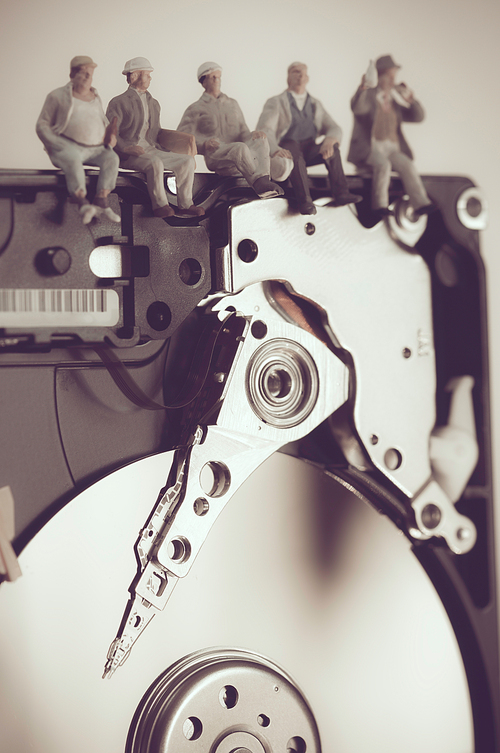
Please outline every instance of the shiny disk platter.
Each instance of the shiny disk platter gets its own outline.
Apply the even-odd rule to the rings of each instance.
[[[166,670],[190,655],[208,656],[203,673],[188,680],[181,702],[200,703],[198,716],[182,718],[182,703],[163,709],[163,732],[141,751],[175,753],[168,726],[176,720],[184,734],[182,750],[283,753],[305,750],[293,704],[311,710],[322,742],[311,747],[325,753],[380,752],[472,753],[473,747],[471,714],[466,679],[456,641],[443,607],[405,539],[392,524],[317,470],[285,455],[275,455],[255,472],[220,515],[189,575],[179,583],[165,609],[145,630],[125,664],[108,680],[101,679],[106,653],[122,614],[136,566],[133,545],[168,474],[171,452],[142,459],[104,478],[68,504],[30,542],[20,556],[23,577],[0,588],[0,753],[122,753],[135,712],[148,689]],[[289,680],[293,695],[282,743],[273,737],[281,723],[275,702],[259,691],[264,673]],[[250,657],[244,673],[233,660],[235,682],[226,683],[213,656]],[[240,683],[238,703],[228,704],[223,691]],[[250,690],[254,726],[245,719],[245,691]]]

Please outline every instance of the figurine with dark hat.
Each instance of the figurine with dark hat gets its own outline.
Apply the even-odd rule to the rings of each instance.
[[[185,216],[201,216],[205,213],[203,208],[193,205],[192,192],[195,167],[194,155],[167,151],[161,146],[158,140],[162,131],[160,124],[160,105],[148,91],[152,77],[153,68],[149,60],[143,57],[136,57],[126,62],[122,74],[127,77],[128,90],[113,98],[108,104],[107,115],[110,120],[116,119],[117,127],[117,141],[116,150],[120,158],[120,167],[139,171],[145,174],[155,216],[164,218],[174,216],[175,210],[169,204],[164,183],[164,171],[169,170],[175,173],[178,203],[178,212]]]
[[[69,195],[78,204],[84,225],[89,223],[94,216],[104,213],[111,221],[120,222],[120,217],[110,208],[108,195],[115,188],[119,165],[119,160],[113,148],[116,143],[115,124],[110,124],[103,111],[102,103],[96,90],[92,85],[93,74],[97,64],[88,56],[75,56],[70,63],[70,81],[65,86],[54,90],[47,97],[37,122],[36,130],[53,164],[64,171]],[[83,165],[92,165],[100,168],[96,194],[92,205],[87,198],[85,174]]]
[[[422,181],[415,167],[411,150],[402,131],[402,122],[421,122],[424,118],[424,111],[420,103],[416,100],[412,91],[403,83],[396,84],[396,77],[401,66],[395,63],[391,55],[383,55],[376,60],[377,83],[369,81],[367,75],[363,75],[360,86],[351,100],[351,105],[355,118],[348,158],[360,171],[373,170],[372,197],[372,207],[380,216],[391,214],[389,207],[389,189],[391,170],[398,172],[416,216],[429,213],[437,209],[428,196]]]

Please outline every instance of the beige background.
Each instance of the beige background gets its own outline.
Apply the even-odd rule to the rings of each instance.
[[[403,749],[471,753],[470,732],[462,673],[442,611],[424,577],[407,554],[405,541],[389,526],[283,458],[274,459],[233,503],[203,555],[205,565],[177,597],[170,612],[157,620],[137,657],[122,671],[122,680],[103,685],[96,677],[116,626],[116,613],[107,612],[112,592],[120,615],[131,573],[124,573],[116,591],[104,543],[81,543],[76,560],[73,556],[84,526],[90,540],[99,528],[96,520],[110,500],[109,488],[100,499],[93,491],[85,507],[97,516],[79,523],[77,511],[52,526],[26,565],[26,580],[1,594],[2,628],[0,635],[0,751],[46,753],[120,750],[130,715],[146,686],[169,662],[207,645],[235,643],[271,655],[300,680],[321,722],[327,751],[369,750],[390,753]],[[345,154],[352,124],[349,101],[370,58],[389,53],[402,65],[401,78],[413,89],[428,113],[424,123],[405,128],[421,173],[469,175],[484,190],[491,208],[490,226],[483,234],[483,253],[489,273],[492,381],[499,383],[500,348],[497,244],[500,236],[498,138],[500,57],[498,50],[500,6],[496,0],[363,1],[302,3],[295,0],[254,0],[245,4],[232,0],[68,1],[4,0],[0,4],[0,69],[4,75],[0,118],[0,167],[51,168],[33,128],[47,92],[67,82],[69,60],[76,54],[90,54],[98,64],[93,81],[105,103],[126,87],[121,71],[125,60],[139,54],[148,57],[155,69],[150,91],[162,103],[162,126],[175,128],[186,106],[201,95],[195,72],[201,62],[214,59],[223,66],[223,91],[238,100],[252,129],[266,98],[285,89],[287,64],[296,59],[309,64],[310,89],[343,128]],[[500,393],[493,387],[493,419],[500,446]],[[324,502],[335,494],[339,512],[330,520]],[[331,540],[322,540],[315,518],[328,521]],[[242,564],[240,538],[243,529],[251,542]],[[168,645],[157,659],[154,639],[161,642],[168,630]],[[119,487],[133,505],[133,480]],[[116,559],[128,563],[129,542]],[[244,601],[239,596],[241,579],[248,579]],[[276,547],[276,537],[285,529],[289,535]],[[315,648],[311,659],[303,651],[307,642]],[[304,509],[311,485],[317,490]]]

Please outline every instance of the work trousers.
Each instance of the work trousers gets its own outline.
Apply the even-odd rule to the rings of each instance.
[[[327,168],[332,196],[336,199],[349,192],[347,181],[344,174],[339,147],[335,143],[333,156],[325,160],[320,152],[320,144],[316,144],[315,139],[311,138],[304,141],[285,139],[280,142],[280,147],[291,152],[294,165],[290,177],[297,200],[302,203],[311,201],[307,171],[307,166],[324,163]]]
[[[205,159],[208,169],[224,176],[237,176],[241,174],[251,186],[259,177],[270,176],[272,180],[279,181],[286,180],[292,169],[292,162],[289,158],[277,157],[270,157],[269,152],[268,138],[256,138],[243,142],[223,143],[215,150],[205,154]]]
[[[373,168],[372,197],[372,209],[387,208],[391,170],[394,169],[400,176],[413,208],[417,209],[431,203],[423,184],[412,160],[399,150],[399,144],[389,139],[379,141],[372,138],[371,152],[367,161]]]
[[[152,147],[142,155],[138,156],[132,155],[122,162],[122,167],[139,171],[145,173],[149,194],[152,202],[153,210],[166,206],[168,201],[164,183],[164,171],[168,170],[174,173],[176,180],[178,206],[183,209],[191,207],[193,203],[192,196],[192,191],[195,167],[195,161],[193,156],[163,151]]]
[[[119,157],[113,149],[102,145],[93,147],[83,146],[61,136],[57,144],[49,151],[49,156],[53,164],[64,171],[68,192],[73,195],[80,190],[86,195],[86,185],[84,165],[96,166],[100,168],[96,191],[97,195],[101,190],[111,191],[115,188],[119,165]]]

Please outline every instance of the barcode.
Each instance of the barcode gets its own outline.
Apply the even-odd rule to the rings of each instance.
[[[119,318],[119,297],[115,290],[106,289],[0,289],[0,327],[51,326],[81,325],[88,326],[111,326],[117,323]]]

